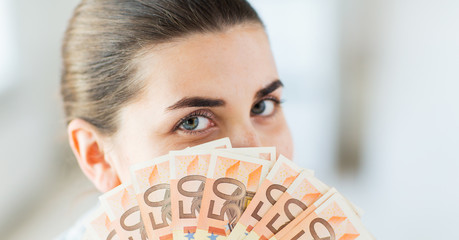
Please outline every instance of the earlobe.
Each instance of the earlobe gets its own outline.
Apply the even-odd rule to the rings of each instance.
[[[106,192],[120,184],[120,181],[117,173],[111,163],[107,161],[106,156],[104,153],[102,136],[97,131],[94,126],[81,119],[74,119],[69,123],[68,128],[69,143],[82,171],[93,183],[101,192]]]

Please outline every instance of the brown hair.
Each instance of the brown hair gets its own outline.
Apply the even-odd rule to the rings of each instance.
[[[147,46],[163,43],[195,33],[201,33],[222,31],[232,26],[247,23],[254,23],[263,25],[255,10],[244,0],[83,0],[75,10],[65,34],[62,52],[63,56],[63,71],[61,81],[61,92],[68,124],[74,118],[81,118],[96,127],[102,134],[111,135],[117,131],[117,116],[121,107],[132,101],[142,88],[141,81],[135,81],[136,68],[135,59]]]

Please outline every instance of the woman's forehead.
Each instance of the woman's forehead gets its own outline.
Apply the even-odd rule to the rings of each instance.
[[[239,27],[223,32],[194,35],[179,41],[164,44],[151,49],[142,60],[139,70],[143,72],[142,77],[146,84],[148,95],[157,97],[162,95],[162,99],[177,98],[188,95],[221,96],[222,94],[234,92],[241,94],[245,92],[256,91],[278,78],[276,67],[272,55],[267,37],[262,27],[255,27]]]

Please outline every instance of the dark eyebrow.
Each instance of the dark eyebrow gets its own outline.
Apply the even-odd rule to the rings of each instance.
[[[275,80],[267,86],[261,89],[255,94],[255,98],[258,99],[263,97],[273,92],[280,87],[282,87],[284,86],[282,82],[279,80]]]
[[[226,102],[220,99],[215,99],[199,97],[185,97],[178,101],[174,104],[168,107],[167,110],[173,110],[182,108],[193,107],[217,107],[224,106]]]

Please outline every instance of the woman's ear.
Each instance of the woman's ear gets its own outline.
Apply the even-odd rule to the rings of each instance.
[[[76,157],[80,167],[86,176],[91,180],[98,190],[102,192],[106,192],[119,185],[120,181],[117,173],[114,168],[113,163],[107,162],[107,156],[104,152],[103,145],[103,139],[94,126],[87,122],[81,119],[73,119],[68,126],[68,133],[70,145]]]

